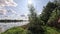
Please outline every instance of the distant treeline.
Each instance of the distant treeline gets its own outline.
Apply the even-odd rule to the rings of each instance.
[[[0,22],[22,22],[26,20],[24,20],[0,20]]]

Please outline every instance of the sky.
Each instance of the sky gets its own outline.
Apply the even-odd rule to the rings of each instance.
[[[17,9],[18,13],[24,14],[28,14],[29,9],[28,8],[28,0],[13,0],[19,5],[15,8],[17,8],[16,11]],[[32,3],[35,8],[36,10],[37,8],[37,12],[40,13],[42,12],[43,6],[45,6],[49,1],[53,1],[51,0],[32,0]]]
[[[29,0],[0,0],[0,4],[1,6],[0,6],[0,13],[1,15],[0,15],[0,18],[20,18],[20,17],[24,17],[27,16],[29,14],[28,4],[30,3],[28,2]],[[32,3],[31,4],[33,4],[34,7],[37,11],[38,14],[40,14],[42,12],[43,9],[43,6],[45,6],[49,1],[52,1],[52,0],[31,0]],[[4,10],[4,11],[3,10]],[[2,14],[1,14],[2,13]],[[3,15],[3,16],[2,16]]]
[[[28,9],[28,0],[13,0],[19,5],[15,8],[12,9],[15,10],[20,14],[28,14],[29,10]],[[43,6],[44,6],[50,1],[52,0],[32,0],[32,3],[37,11],[39,12],[37,13],[41,13],[42,12]],[[16,10],[16,8],[17,8],[17,9]]]

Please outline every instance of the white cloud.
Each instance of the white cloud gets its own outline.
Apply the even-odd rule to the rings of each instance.
[[[3,8],[4,9],[0,9],[0,17],[1,15],[5,16],[10,17],[8,16],[13,17],[16,13],[16,12],[12,10],[7,10]]]
[[[0,8],[0,15],[5,15],[3,16],[8,15],[12,15],[12,16],[16,14],[16,11],[15,11],[11,9],[8,10],[4,8]]]
[[[0,6],[11,6],[16,7],[18,5],[12,0],[0,0]]]
[[[6,6],[12,6],[16,7],[18,5],[12,0],[7,0],[4,2],[8,5]]]
[[[0,0],[0,6],[5,6],[5,0]]]
[[[12,10],[13,9],[8,10],[3,7],[7,6],[11,6],[16,7],[18,5],[12,0],[0,0],[0,15],[4,15],[1,17],[5,17],[2,19],[6,18],[4,19],[13,18],[15,16],[16,12]],[[9,15],[11,16],[7,15],[7,12],[12,15]],[[11,14],[12,13],[14,14]]]
[[[5,15],[7,11],[6,9],[0,9],[0,15]]]

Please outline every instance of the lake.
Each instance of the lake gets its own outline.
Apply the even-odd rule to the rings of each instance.
[[[2,32],[6,31],[6,30],[11,28],[14,27],[26,25],[30,22],[26,21],[28,22],[15,22],[3,23],[0,22],[0,32]]]

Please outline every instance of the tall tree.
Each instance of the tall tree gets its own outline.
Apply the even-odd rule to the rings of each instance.
[[[34,5],[30,5],[29,8],[30,12],[29,19],[29,23],[30,21],[28,28],[29,26],[28,31],[29,29],[32,33],[33,34],[43,34],[44,31],[39,22],[39,19],[38,19],[36,11],[34,7],[32,6]]]
[[[50,16],[50,15],[52,12],[57,6],[58,5],[56,5],[52,2],[48,2],[48,3],[44,8],[41,15],[40,16],[40,20],[44,21],[45,25],[46,24]]]

